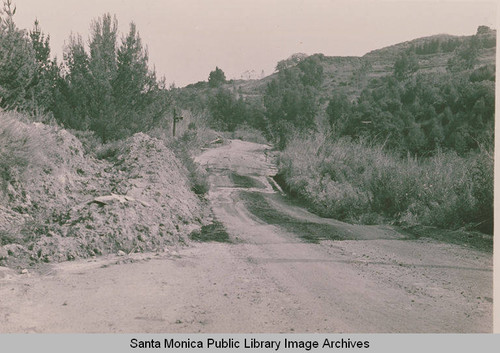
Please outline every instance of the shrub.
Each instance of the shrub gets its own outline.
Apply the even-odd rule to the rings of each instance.
[[[172,143],[171,146],[177,158],[179,158],[188,171],[188,176],[191,186],[192,191],[198,195],[202,195],[206,194],[209,190],[209,186],[206,173],[194,162],[191,156],[188,148],[189,142],[188,140],[179,140],[179,141]]]
[[[313,210],[323,216],[354,222],[370,223],[383,221],[405,225],[430,225],[449,228],[465,227],[491,233],[493,222],[493,164],[492,153],[485,150],[462,157],[453,152],[439,153],[432,157],[419,160],[410,156],[403,158],[362,141],[356,144],[348,139],[333,140],[323,134],[308,137],[294,136],[292,141],[282,153],[279,164],[280,172],[291,192],[308,202]]]
[[[26,170],[30,167],[38,164],[40,160],[38,151],[40,151],[38,143],[41,140],[34,135],[28,126],[19,120],[20,114],[12,112],[7,113],[0,110],[0,180],[2,188],[4,190],[8,183],[17,177],[23,175]]]
[[[198,130],[188,129],[181,136],[176,139],[171,138],[165,133],[161,133],[157,130],[155,131],[155,135],[164,137],[163,141],[174,153],[188,171],[188,178],[191,186],[191,190],[198,195],[205,195],[209,190],[209,185],[206,172],[193,161],[192,154],[205,142],[197,135]],[[205,137],[205,134],[201,134]]]
[[[210,87],[217,87],[221,85],[226,82],[226,78],[224,72],[220,68],[216,67],[214,71],[211,71],[209,75],[208,82]]]
[[[109,161],[114,160],[123,152],[127,145],[125,140],[118,140],[109,142],[97,148],[96,153],[96,157],[101,160],[104,159]]]
[[[93,131],[85,130],[73,130],[69,129],[68,131],[80,140],[84,149],[85,153],[97,155],[98,151],[100,151],[103,147],[102,141]]]
[[[246,141],[253,142],[261,144],[266,144],[267,142],[266,138],[263,135],[261,131],[251,127],[247,124],[245,123],[241,125],[232,133],[232,138],[236,139],[240,139]]]

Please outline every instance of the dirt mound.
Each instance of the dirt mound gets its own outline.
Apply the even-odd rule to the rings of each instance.
[[[183,242],[189,232],[200,226],[203,208],[200,201],[190,189],[185,168],[161,141],[140,133],[128,139],[116,157],[111,160],[99,160],[85,153],[80,141],[66,130],[41,124],[24,124],[16,121],[15,132],[27,140],[25,155],[29,163],[23,171],[19,162],[10,169],[8,178],[3,178],[3,186],[0,192],[0,266],[23,267],[42,262],[63,261],[122,251],[127,253],[134,252],[163,250],[166,246]]]

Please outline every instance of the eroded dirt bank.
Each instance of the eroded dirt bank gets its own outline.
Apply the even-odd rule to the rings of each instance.
[[[0,332],[492,332],[492,255],[457,245],[441,243],[428,239],[410,239],[388,227],[351,226],[337,221],[321,219],[296,206],[288,204],[270,178],[276,172],[268,146],[234,140],[225,146],[207,151],[196,159],[210,174],[211,189],[209,197],[216,218],[226,227],[232,243],[196,243],[163,253],[132,254],[128,256],[110,256],[44,266],[39,273],[22,274],[4,268],[0,272]]]
[[[199,199],[191,190],[187,176],[188,172],[172,151],[159,140],[142,133],[138,133],[104,152],[100,158],[86,151],[80,140],[65,129],[41,124],[27,124],[11,119],[9,124],[15,126],[15,138],[27,141],[13,152],[15,159],[8,168],[8,178],[0,177],[0,265],[18,270],[30,269],[41,263],[51,263],[125,252],[161,251],[165,247],[182,242],[193,228],[202,226],[203,206]],[[0,114],[0,122],[6,125],[9,121]]]

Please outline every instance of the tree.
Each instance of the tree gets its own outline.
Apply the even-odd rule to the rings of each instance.
[[[131,22],[128,35],[123,38],[120,46],[117,52],[117,71],[116,76],[112,83],[114,100],[119,114],[117,114],[116,128],[123,127],[127,127],[133,131],[137,131],[141,128],[152,125],[162,115],[163,109],[158,105],[159,110],[145,114],[145,111],[154,103],[157,91],[159,90],[155,72],[149,69],[147,49],[143,47],[141,39],[137,31],[135,23]]]
[[[285,148],[289,136],[295,131],[304,132],[315,128],[315,117],[318,110],[318,90],[323,80],[323,68],[321,64],[321,55],[315,55],[308,57],[304,54],[295,54],[283,61],[279,62],[277,67],[278,73],[277,77],[267,85],[263,99],[265,110],[265,114],[267,121],[267,129],[266,134],[277,143],[278,148]]]
[[[35,20],[34,27],[29,33],[30,42],[33,47],[36,67],[35,71],[28,93],[28,99],[31,99],[33,111],[45,113],[54,110],[55,100],[55,91],[57,88],[57,83],[60,76],[60,71],[55,59],[51,61],[50,54],[49,37],[44,34],[41,29],[38,20]]]
[[[3,6],[0,10],[0,107],[19,109],[31,114],[45,113],[53,108],[55,84],[59,74],[58,66],[50,58],[49,38],[42,33],[38,21],[35,21],[35,26],[29,33],[16,27],[13,18],[16,10],[10,0],[5,0]]]
[[[394,77],[400,81],[407,79],[410,76],[417,71],[419,67],[417,58],[413,52],[402,52],[396,60],[394,66]]]
[[[18,29],[13,19],[16,9],[12,7],[11,0],[5,0],[3,4],[3,9],[0,9],[0,108],[8,109],[16,108],[24,110],[29,109],[26,99],[28,89],[33,79],[36,68],[34,51],[29,41],[25,31]]]
[[[316,98],[316,92],[313,86],[304,86],[300,81],[293,83],[289,81],[275,79],[268,84],[264,96],[264,106],[266,110],[266,116],[268,123],[268,134],[272,136],[276,141],[279,148],[284,148],[286,144],[288,136],[292,133],[291,128],[300,131],[304,131],[314,128],[315,124],[314,119],[318,108]]]
[[[92,86],[91,87],[92,75],[89,64],[90,59],[85,49],[81,35],[71,35],[63,53],[65,74],[63,79],[58,81],[58,89],[59,93],[54,112],[56,119],[69,127],[77,129],[86,129],[90,127],[92,117],[90,107],[93,98],[91,94]]]
[[[246,105],[242,98],[238,99],[227,89],[221,88],[217,90],[216,94],[209,99],[208,106],[212,119],[212,125],[216,128],[223,130],[233,131],[239,123],[244,121],[246,114]]]
[[[91,35],[89,44],[90,54],[90,67],[94,74],[94,76],[100,75],[109,80],[115,76],[117,67],[116,56],[117,28],[118,23],[116,18],[108,13],[91,22]]]
[[[105,141],[113,138],[113,122],[116,114],[115,105],[113,98],[112,82],[116,78],[117,70],[116,52],[117,32],[117,20],[108,13],[93,21],[91,25],[91,32],[89,46],[90,51],[89,62],[89,67],[92,79],[89,81],[91,90],[86,93],[90,95],[90,106],[91,128]]]
[[[218,87],[227,81],[224,73],[220,68],[216,67],[215,70],[210,72],[208,80],[210,88],[211,87]]]
[[[316,56],[311,56],[302,60],[298,65],[298,66],[302,73],[302,78],[301,76],[302,83],[306,86],[313,86],[319,88],[323,81],[323,67],[320,62],[320,59]]]
[[[448,60],[447,67],[447,71],[454,73],[466,70],[474,69],[475,65],[478,63],[479,49],[479,40],[477,35],[470,38],[460,47],[456,49],[453,57]]]
[[[492,31],[490,27],[483,25],[479,25],[481,26],[478,26],[476,35],[479,35],[491,33]]]
[[[350,117],[352,113],[352,105],[345,94],[337,93],[336,92],[330,100],[326,110],[329,122],[331,127],[334,127],[336,131],[342,131],[345,124]]]
[[[45,36],[40,27],[39,21],[36,19],[34,23],[34,28],[30,31],[29,35],[34,50],[36,62],[41,66],[48,66],[50,62],[50,48],[49,44],[50,36]]]

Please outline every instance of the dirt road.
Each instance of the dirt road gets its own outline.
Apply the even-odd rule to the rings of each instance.
[[[320,218],[288,202],[269,176],[276,173],[272,159],[266,151],[267,146],[234,140],[227,145],[206,151],[196,160],[209,171],[211,188],[209,196],[215,216],[226,227],[231,243],[195,243],[159,254],[136,254],[57,264],[45,268],[39,273],[20,274],[4,268],[0,270],[0,332],[325,332],[492,332],[492,256],[466,247],[442,243],[427,239],[409,239],[389,227],[355,226]]]

